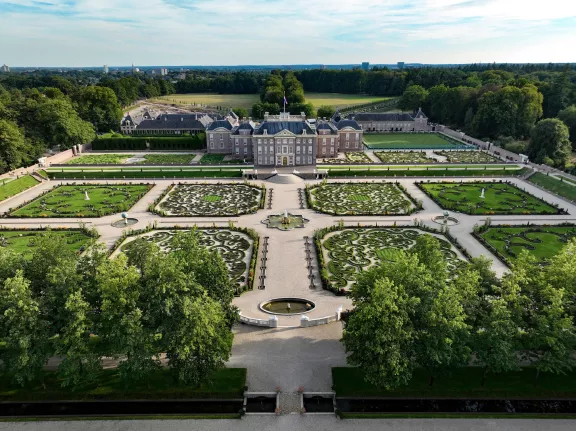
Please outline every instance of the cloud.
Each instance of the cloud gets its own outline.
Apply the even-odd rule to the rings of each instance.
[[[548,0],[545,4],[529,0],[464,0],[424,0],[407,3],[403,0],[352,0],[344,1],[322,0],[176,0],[0,0],[0,61],[15,65],[60,65],[131,64],[244,64],[343,63],[357,63],[363,60],[388,63],[400,60],[426,62],[471,62],[481,53],[496,51],[497,56],[518,55],[518,48],[534,42],[535,50],[521,49],[526,61],[548,61],[548,54],[561,55],[560,51],[548,49],[538,41],[569,37],[576,26],[576,3],[563,0]]]

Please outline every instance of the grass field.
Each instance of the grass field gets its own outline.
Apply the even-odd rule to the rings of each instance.
[[[147,376],[145,380],[140,383],[133,383],[127,386],[120,379],[117,370],[105,370],[100,373],[95,383],[85,385],[76,390],[61,387],[61,381],[54,372],[45,372],[43,386],[40,382],[23,388],[10,383],[8,379],[1,379],[0,384],[0,401],[73,400],[171,399],[218,398],[242,398],[246,377],[246,368],[227,368],[214,372],[201,387],[186,386],[175,382],[171,375],[169,369],[162,369]]]
[[[363,138],[366,146],[370,149],[456,149],[462,147],[467,148],[464,144],[460,145],[453,143],[437,134],[431,133],[412,134],[408,133],[365,133]]]
[[[111,165],[124,163],[124,161],[134,156],[131,154],[98,154],[94,155],[82,155],[68,160],[63,164],[70,165],[102,165],[109,164]]]
[[[510,184],[491,182],[465,183],[452,183],[442,182],[440,183],[417,183],[418,187],[437,203],[441,208],[473,215],[488,214],[558,214],[560,210]],[[484,197],[480,196],[484,190]]]
[[[87,179],[171,179],[198,178],[237,178],[242,177],[242,170],[235,168],[226,169],[213,167],[214,168],[194,169],[175,168],[169,169],[122,168],[112,169],[68,169],[48,170],[48,174],[51,179],[76,179],[80,180]]]
[[[541,261],[548,259],[556,255],[567,243],[571,238],[576,237],[576,227],[571,226],[519,227],[503,227],[495,226],[480,234],[482,239],[495,248],[507,259],[513,259],[517,257],[522,250],[526,250]]]
[[[25,256],[26,257],[31,255],[33,251],[36,239],[42,236],[50,235],[51,236],[64,237],[66,240],[66,245],[70,250],[81,251],[82,247],[86,245],[92,238],[78,230],[74,230],[62,231],[58,230],[54,231],[40,231],[18,230],[0,230],[0,247],[5,247]]]
[[[546,398],[556,399],[563,398],[576,398],[576,369],[564,375],[556,375],[542,372],[536,380],[536,370],[532,368],[524,368],[520,371],[495,374],[488,374],[485,386],[481,387],[483,369],[479,367],[456,368],[451,371],[450,375],[437,377],[433,386],[429,387],[429,373],[422,369],[416,370],[412,379],[406,386],[391,390],[387,390],[373,386],[365,381],[363,372],[360,368],[334,367],[332,372],[334,388],[338,397],[384,397],[431,398],[435,397],[452,398],[525,398],[529,399]]]
[[[40,182],[30,175],[26,175],[14,180],[8,181],[4,184],[0,183],[0,201],[2,201],[6,199],[24,191],[38,184]]]
[[[260,102],[260,98],[258,94],[220,94],[201,93],[197,94],[175,94],[152,99],[149,101],[154,102],[189,105],[194,103],[203,105],[229,107],[242,107],[250,110],[254,104]],[[305,93],[306,101],[313,104],[317,108],[323,105],[331,105],[337,108],[383,101],[391,98],[383,97],[330,93]]]
[[[153,185],[141,184],[131,184],[129,185],[66,185],[56,187],[47,193],[38,197],[29,203],[10,213],[10,217],[99,217],[128,210],[151,189]],[[90,200],[84,199],[87,191]]]
[[[528,181],[537,185],[545,189],[553,192],[557,194],[573,201],[576,201],[576,186],[573,185],[566,181],[561,181],[550,176],[541,173],[537,173],[528,178]]]

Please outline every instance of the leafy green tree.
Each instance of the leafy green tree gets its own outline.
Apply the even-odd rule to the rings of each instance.
[[[529,155],[532,160],[537,163],[542,163],[546,157],[552,159],[556,167],[564,167],[570,158],[572,147],[569,138],[569,133],[568,128],[560,119],[554,119],[546,119],[538,122],[532,130],[530,144],[528,148]]]
[[[405,110],[416,111],[426,103],[428,98],[428,91],[423,87],[419,85],[410,85],[403,94],[398,104],[401,110]]]
[[[271,115],[278,115],[280,112],[280,105],[276,103],[258,103],[252,106],[252,117],[255,119],[263,119],[266,112],[267,112]]]
[[[28,148],[25,142],[24,134],[22,132],[14,122],[2,119],[0,119],[0,174],[17,168],[21,166],[27,158],[27,154]]]
[[[0,287],[0,338],[5,342],[5,348],[0,349],[0,356],[5,372],[16,382],[22,386],[37,379],[40,375],[51,354],[50,338],[48,330],[50,325],[41,317],[40,306],[33,296],[31,291],[29,282],[25,279],[22,271],[18,270],[13,278],[6,279]]]
[[[76,107],[81,118],[93,125],[100,132],[106,132],[110,130],[118,130],[123,114],[116,95],[112,89],[106,87],[94,86],[89,86],[81,89],[75,96]]]
[[[566,126],[568,127],[569,131],[569,137],[572,143],[573,149],[576,149],[576,105],[572,105],[561,111],[558,114],[558,118],[563,121]]]
[[[234,113],[240,118],[247,118],[250,116],[249,113],[248,109],[241,107],[236,107],[238,108],[233,108]]]
[[[329,119],[333,116],[335,112],[335,108],[331,105],[323,105],[318,108],[317,114],[319,118],[325,118]]]
[[[0,246],[0,285],[2,285],[6,279],[10,278],[15,277],[17,270],[23,270],[25,265],[25,261],[23,255],[15,252],[11,249],[4,247]]]

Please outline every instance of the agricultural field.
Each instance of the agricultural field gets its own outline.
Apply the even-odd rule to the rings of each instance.
[[[443,209],[474,215],[488,215],[499,214],[503,215],[518,214],[534,215],[543,214],[557,214],[562,213],[559,209],[532,195],[508,183],[485,182],[463,183],[440,182],[442,183],[417,183],[418,187],[422,190]],[[484,190],[484,198],[480,197]]]
[[[247,287],[254,246],[256,237],[240,231],[227,229],[207,229],[199,228],[197,231],[200,237],[200,244],[211,250],[215,250],[221,255],[229,270],[231,279],[235,284],[238,293]],[[179,233],[189,232],[189,230],[155,230],[133,237],[128,237],[119,248],[120,251],[127,251],[137,238],[142,238],[156,244],[167,253],[171,250],[173,238]]]
[[[492,226],[474,235],[489,248],[495,249],[504,260],[508,261],[516,259],[522,250],[526,250],[542,262],[556,255],[571,239],[576,237],[576,226],[530,226],[522,227]]]
[[[568,181],[561,181],[553,177],[540,173],[536,173],[528,178],[528,181],[541,187],[557,194],[572,201],[576,201],[576,185],[574,185]]]
[[[71,250],[79,252],[83,252],[85,248],[93,238],[86,234],[80,230],[15,230],[4,230],[0,229],[0,246],[14,251],[27,257],[31,257],[38,238],[47,236],[54,237],[63,237],[66,241],[66,247]]]
[[[16,195],[26,190],[39,184],[39,181],[30,175],[25,175],[13,180],[0,180],[0,202],[11,197]]]
[[[154,186],[150,184],[128,185],[68,185],[58,186],[28,203],[12,211],[8,216],[12,217],[99,217],[127,211]],[[87,193],[89,200],[85,199]]]
[[[498,163],[503,161],[496,157],[484,152],[477,150],[467,150],[465,151],[435,151],[434,153],[438,155],[447,158],[448,163]]]
[[[465,144],[461,144],[456,141],[435,133],[363,133],[364,144],[370,149],[411,149],[415,150],[420,149],[449,149],[468,148]]]
[[[128,159],[135,156],[131,154],[95,154],[93,155],[81,155],[68,160],[63,164],[70,165],[104,165],[109,164],[111,165],[122,164]]]
[[[416,206],[407,195],[400,185],[389,183],[328,183],[306,188],[308,203],[311,208],[319,212],[336,215],[387,215],[410,214],[417,210]]]
[[[436,163],[437,159],[429,158],[425,151],[378,151],[374,153],[379,160],[384,163],[411,164],[417,164]]]
[[[177,94],[159,97],[151,100],[151,102],[166,103],[184,105],[190,105],[192,104],[201,105],[228,107],[242,107],[247,109],[251,109],[253,105],[260,102],[260,98],[258,94],[218,94],[200,93],[198,94]],[[313,104],[317,108],[323,105],[331,105],[338,109],[344,107],[390,100],[386,97],[381,97],[345,94],[333,93],[305,93],[306,101]]]
[[[179,185],[168,189],[166,194],[154,210],[164,216],[198,216],[202,217],[217,216],[234,216],[243,214],[254,213],[263,206],[265,195],[265,189],[245,184],[189,184]]]
[[[340,289],[346,289],[351,287],[360,273],[378,264],[381,260],[390,258],[390,249],[408,250],[416,244],[417,237],[426,233],[418,228],[345,228],[345,229],[329,233],[320,240],[325,268],[328,272],[327,278],[332,287]],[[442,235],[434,235],[440,240],[441,250],[450,268],[456,267],[462,258],[449,242]]]

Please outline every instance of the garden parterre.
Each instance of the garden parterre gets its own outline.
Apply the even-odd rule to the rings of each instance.
[[[141,198],[154,186],[150,184],[143,184],[91,185],[79,184],[57,186],[29,202],[10,212],[9,217],[100,217],[129,210]],[[89,200],[85,199],[87,192]]]
[[[459,183],[449,182],[440,182],[436,183],[415,183],[422,190],[442,208],[446,210],[450,210],[473,215],[488,215],[499,214],[503,215],[518,214],[532,215],[545,214],[563,214],[563,211],[528,193],[523,191],[511,184],[504,182],[463,182]],[[484,189],[484,198],[480,197]]]
[[[128,159],[135,156],[131,154],[94,154],[90,155],[81,155],[68,160],[63,164],[70,165],[108,165],[122,164]]]
[[[386,163],[396,163],[400,164],[405,163],[409,164],[430,163],[436,163],[437,159],[429,158],[425,151],[378,151],[373,153],[378,157],[381,162]]]
[[[185,184],[169,188],[164,196],[154,210],[164,216],[199,216],[203,217],[214,216],[234,216],[243,214],[254,213],[259,209],[263,207],[266,189],[247,184]]]
[[[449,163],[497,163],[503,161],[496,157],[484,152],[476,150],[466,150],[464,151],[434,151],[434,153],[442,157],[446,157]]]
[[[319,212],[336,215],[386,215],[411,214],[421,207],[419,203],[412,200],[399,183],[323,183],[322,184],[306,188],[308,203],[310,207]]]
[[[47,236],[57,236],[65,238],[67,247],[74,251],[83,252],[85,248],[93,238],[85,232],[79,229],[46,230],[8,229],[0,229],[0,247],[4,247],[12,250],[26,257],[30,257],[39,238]]]
[[[450,149],[467,148],[466,145],[449,137],[435,133],[364,133],[363,137],[365,145],[370,149],[411,149],[415,150],[420,149]]]
[[[383,259],[393,258],[393,253],[389,253],[390,249],[408,250],[414,246],[417,238],[426,233],[418,228],[345,228],[327,234],[320,240],[322,249],[324,265],[324,276],[333,287],[338,289],[349,288],[355,282],[357,275],[375,265]],[[459,263],[461,259],[450,243],[440,235],[434,235],[440,240],[441,250],[449,266],[453,268]]]

